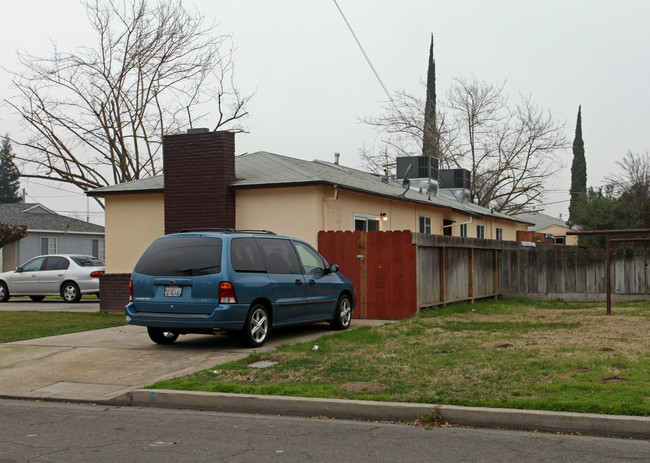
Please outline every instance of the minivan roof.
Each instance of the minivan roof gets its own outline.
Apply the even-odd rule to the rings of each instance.
[[[277,235],[273,232],[268,230],[239,230],[227,228],[195,228],[193,229],[184,229],[179,232],[182,233],[203,232],[226,233],[257,234],[264,234]]]

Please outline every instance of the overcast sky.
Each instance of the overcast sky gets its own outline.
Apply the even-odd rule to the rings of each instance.
[[[650,2],[643,0],[595,1],[439,0],[337,0],[388,90],[422,91],[421,83],[426,77],[429,41],[434,34],[438,95],[444,94],[454,77],[475,78],[496,84],[506,81],[506,89],[513,103],[522,93],[566,124],[567,139],[572,142],[578,108],[581,104],[589,186],[600,186],[604,176],[617,170],[615,163],[629,151],[641,154],[650,149],[647,132],[650,127]],[[237,154],[262,150],[299,158],[333,160],[335,151],[341,153],[341,164],[359,168],[358,150],[364,143],[372,144],[376,133],[358,121],[362,117],[379,115],[387,98],[347,28],[333,0],[185,0],[185,6],[198,8],[206,17],[219,23],[218,32],[234,36],[237,84],[245,91],[256,91],[247,125],[250,134],[237,135]],[[54,43],[68,51],[83,43],[89,44],[84,7],[76,0],[27,0],[23,2],[3,2],[0,32],[0,61],[3,67],[15,68],[17,49],[45,55]],[[30,201],[38,201],[57,211],[85,218],[86,200],[70,186],[63,186],[64,191],[43,186],[44,181],[23,181]],[[548,212],[566,217],[572,155],[570,149],[562,154],[564,169],[557,178],[549,179]],[[0,133],[17,131],[16,121],[4,111],[0,113]],[[11,95],[9,76],[0,69],[0,87],[3,97]],[[91,221],[102,221],[96,207],[91,203]]]

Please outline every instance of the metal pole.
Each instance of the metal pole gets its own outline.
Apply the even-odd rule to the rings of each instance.
[[[606,287],[606,295],[607,311],[607,315],[611,315],[611,274],[610,243],[610,235],[609,231],[606,235],[606,276],[607,280]]]

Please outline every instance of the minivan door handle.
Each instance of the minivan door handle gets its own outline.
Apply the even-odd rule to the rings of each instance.
[[[309,285],[313,285],[312,286],[316,284],[315,280],[314,279],[310,279],[309,281]]]
[[[295,282],[296,285],[302,285],[302,280],[298,279],[296,279]]]

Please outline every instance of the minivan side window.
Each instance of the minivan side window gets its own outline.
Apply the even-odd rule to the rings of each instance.
[[[290,241],[286,239],[258,238],[257,241],[260,246],[266,265],[267,273],[290,274],[302,274],[302,269],[296,253]]]
[[[159,238],[150,245],[139,260],[134,271],[138,273],[154,276],[194,276],[220,273],[221,269],[222,242],[221,238],[192,237],[174,237],[172,238]]]
[[[310,247],[303,243],[294,241],[295,246],[301,261],[304,269],[304,273],[309,274],[324,274],[325,264],[322,258]]]
[[[231,260],[233,269],[237,272],[266,272],[265,264],[262,255],[255,239],[253,238],[236,238],[231,241]]]

